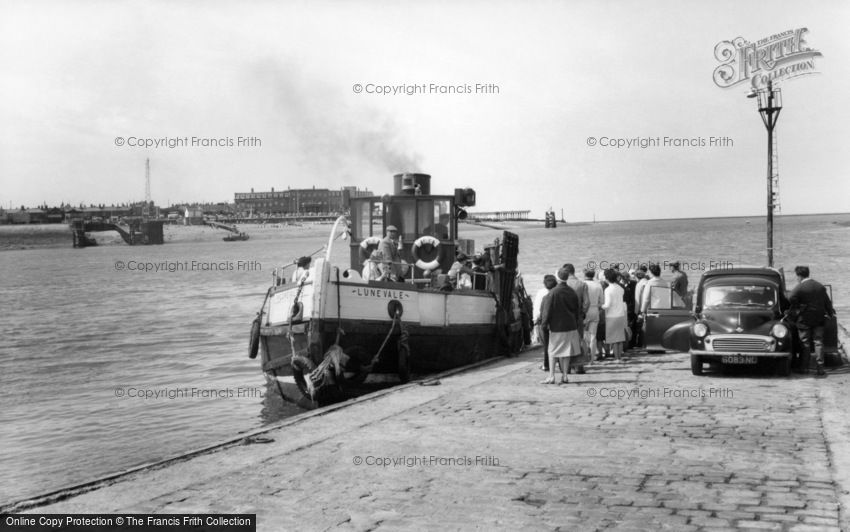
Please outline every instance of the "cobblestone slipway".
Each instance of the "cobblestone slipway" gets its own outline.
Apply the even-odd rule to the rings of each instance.
[[[710,530],[733,529],[812,531],[848,529],[847,503],[850,486],[850,421],[846,415],[849,369],[837,368],[825,379],[794,375],[789,379],[745,371],[692,377],[686,354],[634,356],[627,364],[597,363],[584,375],[572,375],[569,385],[540,385],[539,350],[531,349],[518,358],[506,359],[440,379],[439,385],[425,386],[413,383],[326,413],[314,412],[261,435],[273,443],[230,446],[161,468],[139,472],[105,486],[28,512],[186,512],[257,513],[260,530],[416,530],[421,529],[544,530]]]

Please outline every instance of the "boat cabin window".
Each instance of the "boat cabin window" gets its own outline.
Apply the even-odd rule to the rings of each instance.
[[[414,199],[406,200],[400,200],[396,199],[387,205],[385,226],[393,225],[397,227],[399,231],[399,236],[405,240],[409,240],[417,238],[415,233],[416,229],[416,202]]]
[[[440,200],[419,202],[419,224],[420,232],[419,236],[426,235],[433,236],[441,240],[447,240],[452,239],[451,231],[450,202],[447,200]]]
[[[352,238],[359,240],[373,236],[373,227],[375,231],[374,235],[383,237],[380,226],[382,211],[381,202],[369,201],[352,201],[351,214],[351,224]]]
[[[419,199],[412,198],[408,199],[397,199],[387,205],[387,213],[386,224],[395,226],[399,229],[400,235],[404,240],[414,240],[424,235],[434,236],[441,240],[448,240],[453,238],[451,228],[451,202],[447,200]]]

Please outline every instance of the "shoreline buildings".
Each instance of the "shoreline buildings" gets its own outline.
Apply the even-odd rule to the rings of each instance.
[[[258,192],[234,193],[234,203],[177,203],[167,207],[159,207],[150,202],[139,202],[117,205],[84,205],[74,206],[64,203],[58,207],[49,207],[45,204],[36,208],[0,209],[0,224],[28,224],[67,223],[76,220],[115,220],[133,216],[142,217],[146,209],[152,218],[166,218],[173,221],[184,219],[194,224],[203,223],[203,219],[208,216],[218,219],[295,217],[300,216],[326,216],[343,214],[347,210],[351,198],[374,196],[371,191],[353,186],[346,186],[336,190],[323,188],[289,189],[278,191]]]
[[[253,188],[248,192],[234,193],[235,212],[245,215],[249,214],[274,217],[281,216],[304,215],[315,215],[341,213],[347,210],[351,198],[368,197],[375,195],[367,189],[361,190],[354,186],[346,186],[336,190],[322,188],[274,190],[266,192],[255,192]]]

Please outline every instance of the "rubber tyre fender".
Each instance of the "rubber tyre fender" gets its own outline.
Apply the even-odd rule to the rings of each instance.
[[[259,316],[253,320],[250,332],[249,343],[249,359],[255,359],[258,353],[259,348],[260,336],[260,331],[261,325]]]
[[[349,365],[345,368],[343,372],[339,377],[339,381],[341,385],[352,384],[362,384],[370,372],[370,368],[362,363],[363,360],[370,360],[365,350],[359,346],[354,346],[343,350],[349,358]],[[345,377],[346,371],[355,373],[350,377]],[[353,368],[355,363],[357,367]]]
[[[290,363],[294,380],[299,390],[305,398],[312,400],[306,382],[306,375],[309,375],[317,366],[309,359],[301,355],[293,355]]]

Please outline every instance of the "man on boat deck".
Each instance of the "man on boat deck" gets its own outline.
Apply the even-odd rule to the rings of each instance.
[[[471,275],[473,270],[468,266],[469,258],[465,253],[458,251],[455,260],[448,273],[448,278],[453,288],[464,289],[468,289],[472,288]]]
[[[398,231],[397,227],[393,225],[389,225],[386,229],[386,235],[381,241],[378,247],[378,251],[380,251],[386,267],[388,271],[389,280],[394,281],[398,281],[401,277],[401,256],[399,250]]]
[[[449,214],[441,214],[438,219],[438,222],[427,227],[423,230],[423,234],[433,236],[439,239],[444,240],[449,238],[449,229],[448,225],[449,221]]]

